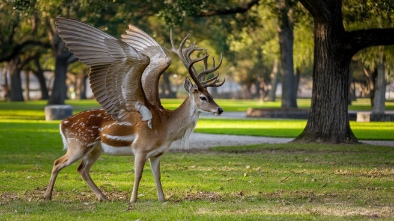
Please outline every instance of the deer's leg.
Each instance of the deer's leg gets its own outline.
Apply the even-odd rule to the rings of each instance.
[[[60,171],[64,168],[70,165],[84,156],[84,153],[73,148],[69,144],[69,149],[68,149],[66,154],[58,159],[56,160],[55,160],[50,179],[49,184],[44,195],[44,199],[51,200],[52,198],[52,193],[57,176]]]
[[[99,201],[103,201],[107,200],[106,196],[105,196],[93,181],[90,176],[89,172],[92,165],[94,164],[101,154],[101,149],[96,147],[83,158],[81,163],[78,168],[78,171],[82,177],[86,182],[95,194],[97,198]]]
[[[157,189],[158,199],[158,200],[162,202],[165,201],[164,193],[162,187],[161,181],[160,166],[160,156],[156,157],[153,157],[149,158],[150,163],[152,172],[153,173]]]
[[[135,173],[134,184],[130,201],[130,205],[129,209],[132,209],[133,205],[137,200],[138,194],[138,189],[141,178],[142,178],[143,168],[146,161],[146,156],[145,154],[137,153],[135,154],[134,167]]]

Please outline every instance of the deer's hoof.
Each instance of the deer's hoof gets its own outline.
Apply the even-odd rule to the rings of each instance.
[[[104,202],[108,200],[106,196],[102,195],[104,196],[101,196],[97,197],[98,201],[100,202]]]
[[[130,203],[127,209],[127,211],[129,211],[133,210],[134,206],[134,204],[132,203]]]

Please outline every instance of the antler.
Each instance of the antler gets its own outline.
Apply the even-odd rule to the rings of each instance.
[[[218,82],[219,73],[213,77],[206,80],[203,80],[207,75],[214,72],[221,66],[223,57],[221,53],[219,64],[215,67],[215,60],[212,56],[212,68],[208,69],[208,58],[209,56],[204,48],[199,48],[193,43],[190,47],[184,48],[184,44],[190,35],[189,33],[181,42],[179,48],[175,48],[172,35],[172,29],[170,32],[170,38],[172,47],[171,51],[177,54],[180,58],[183,63],[188,70],[189,74],[197,86],[201,89],[208,87],[218,87],[224,84],[225,80]],[[204,65],[204,70],[199,74],[193,65],[199,61],[203,61]],[[191,59],[191,54],[196,51],[205,51],[205,55],[202,57],[194,59]]]

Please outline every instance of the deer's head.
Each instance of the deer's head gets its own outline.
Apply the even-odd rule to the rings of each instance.
[[[212,113],[218,115],[220,115],[223,111],[216,103],[213,98],[208,91],[204,88],[203,90],[199,89],[197,85],[193,85],[189,78],[186,78],[184,85],[185,90],[187,91],[192,102],[196,105],[196,109],[200,112],[205,112]]]
[[[215,60],[212,56],[212,67],[208,69],[208,59],[209,55],[207,54],[205,49],[196,47],[194,43],[190,47],[184,48],[184,44],[190,35],[187,35],[182,41],[178,49],[176,49],[174,45],[171,30],[170,36],[172,47],[171,51],[177,54],[180,58],[183,63],[188,70],[190,76],[195,84],[193,84],[189,78],[186,78],[184,85],[185,90],[188,92],[189,96],[192,101],[196,105],[196,109],[201,112],[206,112],[215,114],[220,115],[224,110],[218,106],[208,91],[206,87],[219,87],[224,84],[225,81],[219,82],[218,79],[219,74],[213,74],[213,76],[209,78],[206,78],[218,69],[222,63],[222,55],[220,58],[219,64],[215,67]],[[196,69],[193,65],[203,60],[204,68],[199,74]],[[191,54],[196,51],[201,51],[205,52],[203,57],[192,59]]]

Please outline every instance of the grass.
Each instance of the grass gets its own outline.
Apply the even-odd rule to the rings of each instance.
[[[203,133],[223,134],[242,135],[278,137],[296,138],[302,132],[306,125],[307,121],[305,120],[279,119],[223,119],[217,118],[213,119],[209,118],[203,118],[199,120],[195,131]],[[394,122],[357,122],[351,121],[350,123],[352,130],[358,139],[363,140],[394,140]]]
[[[216,147],[207,151],[195,152],[169,152],[162,157],[162,181],[167,203],[156,202],[156,189],[148,163],[145,167],[139,193],[139,200],[133,211],[126,211],[131,191],[133,178],[133,157],[118,157],[102,156],[92,168],[91,176],[111,201],[103,203],[97,202],[93,193],[76,171],[77,163],[63,170],[58,177],[54,193],[54,200],[49,202],[41,199],[49,179],[53,161],[63,155],[61,140],[58,130],[59,121],[47,122],[43,121],[43,100],[23,103],[0,103],[0,216],[0,220],[180,220],[394,220],[394,169],[394,148],[366,145],[339,145],[269,144],[235,147]],[[306,120],[206,119],[199,120],[197,131],[201,132],[293,137],[298,135],[306,125]],[[352,129],[359,138],[371,139],[375,138],[393,140],[393,123],[363,123],[351,122]],[[74,107],[75,112],[98,107],[94,101],[74,102],[67,102]],[[217,101],[237,111],[245,107],[237,107],[235,101]],[[164,105],[176,107],[180,101],[164,100]],[[253,105],[253,101],[242,101],[242,105]]]
[[[0,119],[8,119],[11,117],[14,119],[32,119],[36,120],[45,119],[43,110],[48,101],[8,102],[1,101],[0,104]],[[222,108],[225,112],[244,112],[249,108],[280,108],[281,104],[280,100],[273,102],[266,102],[262,103],[256,100],[233,100],[217,99],[216,101]],[[68,100],[66,103],[74,107],[74,113],[76,113],[85,110],[95,109],[100,108],[99,104],[94,100]],[[364,98],[360,98],[349,106],[349,110],[360,111],[370,111],[371,107],[368,99]],[[176,109],[184,99],[162,99],[163,106],[169,109]],[[310,99],[301,98],[297,100],[298,107],[306,109],[310,107]],[[386,110],[394,110],[394,102],[387,101],[385,107]]]
[[[293,138],[299,135],[305,127],[307,120],[289,120],[267,119],[244,119],[240,120],[232,119],[207,119],[200,119],[197,126],[196,131],[204,133],[229,134],[281,137],[286,137]],[[28,102],[0,102],[0,122],[15,120],[44,120],[45,118],[43,109],[47,101],[30,101]],[[363,140],[394,140],[393,131],[394,133],[394,122],[375,122],[363,123],[350,121],[351,127],[357,138]],[[248,107],[280,108],[280,102],[269,102],[261,103],[257,101],[249,100],[219,100],[217,101],[224,110],[231,112],[234,111],[246,111]],[[75,113],[85,110],[99,108],[98,102],[91,100],[78,101],[71,100],[66,103],[72,105]],[[370,108],[368,99],[359,99],[348,109],[357,110],[366,110]],[[180,105],[183,99],[163,99],[162,102],[165,107],[169,109],[174,109]],[[300,108],[308,108],[310,104],[310,99],[298,99],[298,104]],[[394,110],[394,102],[386,102],[386,110]]]
[[[57,122],[32,121],[28,122],[14,120],[0,125],[0,135],[2,142],[0,149],[0,220],[176,220],[371,220],[394,220],[394,188],[392,184],[394,177],[394,148],[365,145],[352,146],[280,144],[270,144],[239,147],[219,147],[203,152],[171,152],[164,155],[162,161],[162,180],[167,203],[156,202],[156,190],[148,163],[145,167],[144,175],[141,182],[139,200],[133,211],[126,211],[133,180],[133,157],[116,157],[104,156],[93,166],[91,174],[96,183],[109,197],[110,201],[105,203],[96,202],[94,195],[76,171],[77,163],[61,171],[56,184],[53,202],[41,199],[49,179],[53,161],[63,154],[61,140],[57,130]]]

